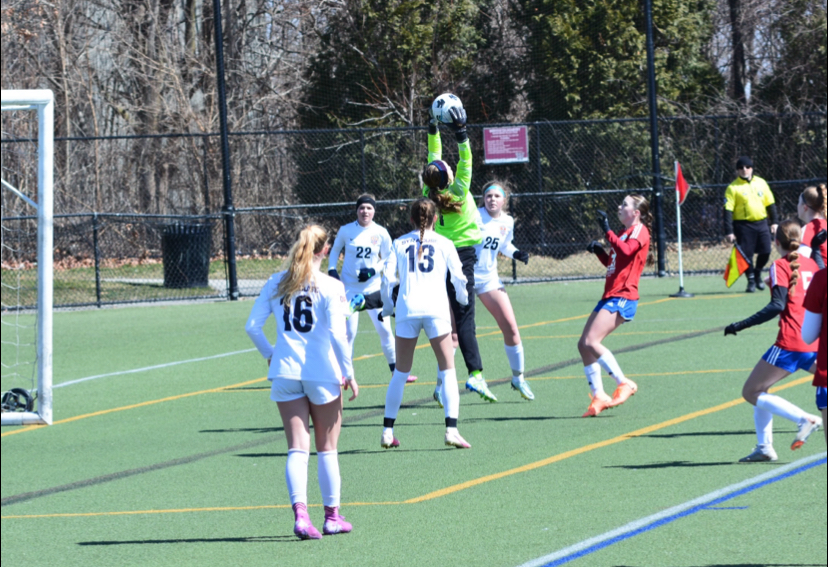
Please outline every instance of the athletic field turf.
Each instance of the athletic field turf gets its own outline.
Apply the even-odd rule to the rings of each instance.
[[[295,539],[284,475],[286,448],[276,407],[269,399],[264,364],[243,331],[252,301],[122,308],[55,314],[55,424],[49,427],[2,429],[2,560],[4,565],[95,566],[125,565],[412,566],[511,567],[530,565],[689,567],[826,566],[826,444],[820,431],[798,452],[789,451],[794,425],[777,419],[775,446],[781,460],[772,464],[736,464],[754,447],[752,408],[740,399],[741,383],[777,335],[775,322],[724,338],[723,326],[754,313],[768,301],[768,292],[745,296],[741,280],[731,291],[717,278],[690,278],[685,283],[694,300],[667,299],[679,287],[675,279],[641,281],[642,299],[635,322],[621,328],[605,342],[641,389],[626,405],[591,419],[580,418],[590,401],[576,346],[585,319],[601,295],[602,281],[509,287],[525,345],[527,374],[538,400],[523,402],[504,380],[510,375],[500,334],[478,302],[478,330],[486,374],[500,403],[488,404],[475,395],[461,396],[460,432],[474,447],[465,451],[443,447],[443,412],[430,400],[436,373],[433,353],[419,349],[413,371],[420,381],[408,387],[396,429],[402,448],[385,452],[379,445],[388,369],[369,319],[363,315],[354,359],[362,395],[347,406],[340,446],[344,514],[354,525],[354,533],[305,543]],[[780,384],[781,395],[815,414],[811,378],[800,372]],[[312,520],[321,528],[322,511],[312,455],[309,488]]]

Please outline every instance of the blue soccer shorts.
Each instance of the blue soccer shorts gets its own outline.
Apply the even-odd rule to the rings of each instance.
[[[817,353],[805,353],[789,351],[773,345],[764,355],[762,359],[774,366],[790,373],[793,373],[799,370],[809,371],[816,361]]]
[[[593,311],[597,313],[602,309],[609,311],[611,313],[619,313],[626,322],[630,322],[633,320],[637,310],[638,301],[615,297],[601,300],[597,305]]]
[[[825,410],[828,405],[828,390],[824,387],[816,387],[816,405],[819,410]]]

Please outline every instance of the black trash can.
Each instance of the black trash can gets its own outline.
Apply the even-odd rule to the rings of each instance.
[[[162,236],[162,254],[164,278],[164,287],[173,288],[208,287],[212,231],[210,224],[198,223],[177,223],[164,226]]]

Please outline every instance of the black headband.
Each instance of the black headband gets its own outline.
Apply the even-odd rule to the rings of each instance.
[[[358,210],[360,206],[364,204],[370,204],[375,210],[376,208],[376,201],[372,198],[368,196],[363,196],[359,198],[358,199],[356,203],[356,207]]]
[[[446,164],[441,160],[436,160],[429,163],[428,165],[434,165],[439,171],[441,176],[441,180],[438,189],[442,190],[448,186],[449,182],[449,178]]]

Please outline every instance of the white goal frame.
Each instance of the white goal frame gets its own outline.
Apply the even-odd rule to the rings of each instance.
[[[52,90],[3,90],[0,94],[0,106],[2,110],[37,110],[38,128],[38,164],[37,169],[38,195],[36,204],[18,194],[37,208],[37,272],[38,285],[37,296],[37,388],[36,411],[28,412],[3,412],[0,416],[1,425],[28,425],[41,424],[50,425],[52,421],[52,360],[53,300],[53,241],[54,145],[54,96]]]

